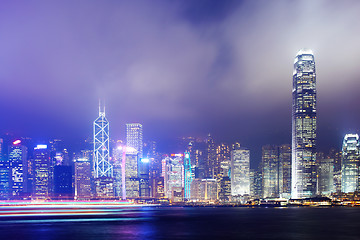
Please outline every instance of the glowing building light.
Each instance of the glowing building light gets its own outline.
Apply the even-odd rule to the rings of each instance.
[[[99,105],[99,114],[98,118],[94,121],[93,125],[93,129],[94,137],[93,135],[94,143],[94,172],[96,178],[103,177],[113,177],[113,167],[110,163],[109,144],[109,123],[105,115],[105,106],[102,111]]]
[[[21,143],[21,140],[17,140],[13,142],[13,145],[17,145]]]
[[[33,148],[37,150],[40,149],[47,149],[47,145],[42,144],[38,144],[36,148]]]

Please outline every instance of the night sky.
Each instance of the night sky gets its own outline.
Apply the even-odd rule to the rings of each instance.
[[[49,1],[1,1],[0,3],[0,107],[1,111],[0,134],[10,132],[18,135],[39,138],[60,138],[70,141],[79,141],[92,136],[92,122],[97,116],[99,98],[104,99],[111,132],[111,139],[124,139],[125,123],[138,122],[144,124],[144,139],[153,139],[166,146],[167,141],[183,136],[205,136],[210,132],[218,142],[239,142],[254,153],[255,158],[259,158],[262,144],[291,143],[291,95],[293,64],[296,53],[302,48],[310,48],[314,51],[317,74],[318,108],[318,148],[324,151],[331,147],[340,147],[344,133],[358,132],[360,121],[359,103],[360,73],[360,1],[207,1]]]

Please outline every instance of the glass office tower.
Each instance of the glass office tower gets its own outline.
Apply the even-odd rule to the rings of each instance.
[[[358,134],[346,134],[344,138],[342,149],[342,172],[341,191],[345,193],[353,192],[358,191],[359,181],[358,179],[359,175],[359,138]]]
[[[315,165],[316,157],[316,131],[317,127],[316,122],[316,76],[314,56],[312,51],[307,49],[303,49],[298,52],[294,62],[293,82],[292,97],[293,98],[292,105],[292,198],[304,198],[314,196],[316,193],[316,169]]]

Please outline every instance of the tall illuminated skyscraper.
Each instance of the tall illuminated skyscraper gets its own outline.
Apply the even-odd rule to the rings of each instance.
[[[170,199],[174,199],[174,192],[176,192],[178,188],[183,188],[185,183],[184,178],[184,167],[182,154],[172,154],[173,158],[167,157],[162,161],[163,165],[164,183],[165,192],[165,196]]]
[[[129,123],[131,124],[126,124],[126,146],[131,147],[137,150],[139,158],[142,158],[143,156],[143,129],[142,124],[138,123]]]
[[[12,198],[20,198],[23,193],[27,191],[27,147],[21,144],[21,140],[15,140],[9,148],[9,155],[8,153],[9,158],[10,170],[10,194]]]
[[[105,106],[102,112],[100,105],[99,107],[99,116],[94,122],[93,127],[94,125],[94,130],[93,135],[94,133],[94,170],[95,178],[104,177],[113,177],[113,167],[110,163],[109,146],[109,123],[105,115]]]
[[[191,190],[192,174],[191,167],[190,154],[189,152],[185,152],[184,155],[184,178],[185,182],[184,184],[185,190],[184,188],[185,199],[189,200],[191,195]]]
[[[282,174],[283,172],[281,163],[279,157],[279,150],[278,146],[271,145],[267,145],[262,147],[262,171],[263,193],[263,198],[278,198],[282,192],[282,183],[283,178]]]
[[[33,198],[38,199],[45,199],[49,198],[50,172],[50,152],[48,148],[47,150],[47,145],[37,145],[37,146],[34,150],[34,162],[35,174],[34,193]]]
[[[123,189],[124,187],[127,195],[122,198],[136,198],[140,196],[139,190],[140,190],[139,180],[138,173],[139,168],[138,167],[138,153],[136,149],[132,147],[127,147],[122,151],[125,151],[125,173],[124,171],[125,177],[125,185],[123,185]]]
[[[75,199],[78,200],[90,200],[91,196],[91,166],[90,162],[88,158],[77,158],[75,164]]]
[[[316,77],[314,56],[312,51],[307,49],[303,49],[298,52],[294,62],[292,100],[292,198],[304,198],[313,196],[316,192],[316,169],[315,165],[316,159],[316,131],[317,127],[316,122]]]
[[[341,191],[345,193],[353,192],[359,190],[359,171],[360,149],[359,134],[346,134],[344,138],[342,150],[342,164]]]
[[[250,194],[250,152],[249,150],[238,147],[237,148],[231,151],[231,195],[233,196],[246,195]]]

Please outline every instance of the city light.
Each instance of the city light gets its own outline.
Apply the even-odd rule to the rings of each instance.
[[[47,149],[48,146],[44,144],[38,144],[37,147],[33,148],[37,150],[42,149]]]
[[[17,145],[21,143],[21,140],[15,140],[13,143],[13,145]]]

